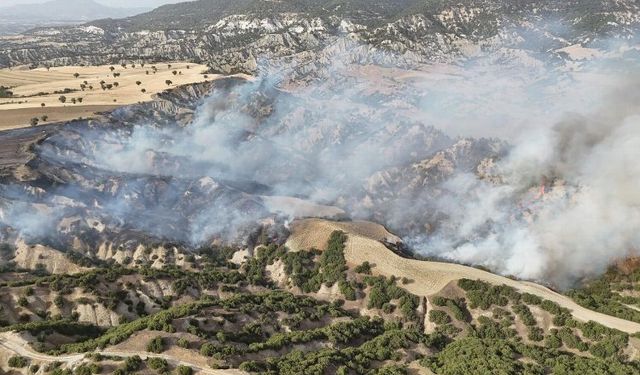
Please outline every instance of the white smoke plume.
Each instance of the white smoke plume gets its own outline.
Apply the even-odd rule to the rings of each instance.
[[[259,203],[261,195],[288,196],[342,208],[351,216],[378,220],[404,236],[416,252],[454,261],[482,265],[504,274],[545,281],[564,287],[583,277],[597,274],[613,261],[640,250],[640,165],[635,161],[640,155],[640,88],[635,64],[624,65],[624,71],[605,62],[559,66],[504,65],[482,59],[462,66],[437,66],[414,72],[346,63],[334,55],[335,64],[326,69],[322,79],[296,86],[281,84],[283,76],[271,73],[227,90],[217,90],[198,108],[194,123],[186,127],[159,128],[150,123],[110,133],[100,129],[83,130],[78,138],[91,144],[82,151],[63,153],[46,142],[38,147],[41,157],[61,163],[81,163],[126,181],[126,188],[116,187],[110,201],[95,209],[144,231],[168,235],[167,222],[173,227],[187,226],[186,238],[193,243],[205,242],[219,231],[260,219],[263,212],[234,205],[231,198],[218,199],[216,188],[226,184],[233,194]],[[130,204],[144,193],[150,179],[160,180],[164,194],[147,208]],[[212,199],[199,205],[188,201],[193,191]],[[29,217],[3,218],[19,227],[21,222],[29,222],[29,231],[35,231]],[[441,166],[422,176],[419,171],[433,165]],[[65,187],[64,196],[83,196]],[[489,140],[462,139],[457,137],[494,137]],[[187,213],[186,218],[175,214],[176,207]],[[451,152],[458,145],[470,152]]]
[[[567,287],[580,278],[599,274],[614,261],[638,254],[640,218],[640,168],[636,160],[640,155],[640,96],[638,75],[629,75],[623,83],[618,75],[610,75],[616,89],[602,92],[597,104],[573,109],[581,112],[555,114],[549,118],[532,116],[528,127],[515,139],[507,156],[497,162],[492,172],[501,178],[499,183],[468,174],[459,175],[443,184],[449,193],[436,203],[439,209],[449,214],[443,231],[427,237],[421,235],[412,242],[425,253],[465,263],[484,265],[498,272],[529,279],[550,281],[560,287]]]

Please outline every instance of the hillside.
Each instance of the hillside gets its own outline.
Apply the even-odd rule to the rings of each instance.
[[[437,197],[457,173],[474,173],[500,187],[500,176],[492,175],[491,162],[502,157],[509,146],[497,139],[453,138],[432,127],[411,120],[410,96],[395,85],[411,85],[416,75],[441,77],[432,72],[354,68],[343,71],[333,80],[346,81],[354,93],[333,101],[326,93],[339,85],[328,79],[324,85],[274,88],[260,79],[229,78],[172,88],[155,96],[152,101],[125,106],[103,114],[100,118],[0,132],[3,225],[0,258],[0,371],[16,374],[40,373],[60,375],[111,374],[235,374],[256,373],[279,374],[462,374],[473,373],[538,374],[640,374],[638,366],[640,319],[634,314],[633,261],[626,277],[615,275],[564,295],[539,284],[505,277],[474,267],[411,258],[402,235],[371,221],[347,219],[367,211],[382,222],[391,213],[390,197],[412,202],[416,215],[390,215],[386,219],[409,236],[422,226],[419,213],[428,211],[415,198]],[[524,213],[532,215],[536,202],[552,199],[561,185],[548,184]],[[372,106],[382,92],[404,105]],[[378,72],[375,90],[354,77]],[[362,158],[370,168],[348,168]],[[527,189],[521,202],[532,199]],[[341,221],[312,218],[324,215]],[[121,74],[136,74],[130,66]],[[385,123],[392,115],[396,126]]]
[[[258,244],[253,257],[244,259],[237,257],[245,251],[237,248],[201,248],[196,254],[168,245],[140,250],[116,263],[67,253],[68,261],[83,264],[86,270],[70,275],[4,268],[0,282],[3,332],[0,336],[0,369],[18,374],[40,371],[57,374],[162,373],[242,374],[247,373],[292,374],[303,373],[323,374],[418,373],[461,374],[470,371],[512,374],[558,372],[614,373],[639,374],[636,360],[639,342],[627,333],[607,327],[616,326],[633,333],[640,325],[629,322],[623,327],[599,314],[583,315],[570,301],[545,289],[499,277],[472,268],[458,267],[445,284],[425,290],[423,276],[447,270],[447,266],[415,261],[415,265],[391,271],[381,260],[397,257],[378,240],[398,240],[375,223],[309,221],[296,224],[289,242],[301,245],[309,230],[316,236],[308,245],[315,244],[322,250],[307,248],[290,249],[274,244]],[[11,258],[12,249],[3,249],[3,256]]]
[[[489,52],[516,50],[522,51],[526,57],[544,64],[567,59],[559,50],[577,44],[595,48],[606,48],[608,39],[635,40],[639,24],[637,3],[630,1],[551,1],[529,0],[516,5],[508,1],[424,2],[405,0],[362,2],[358,0],[338,1],[279,1],[247,0],[230,2],[218,0],[201,0],[163,6],[151,12],[123,19],[97,21],[81,27],[51,28],[34,31],[23,37],[0,39],[0,67],[26,64],[47,65],[110,64],[126,61],[185,60],[205,63],[220,72],[256,72],[258,60],[283,58],[297,55],[299,61],[320,61],[334,54],[343,54],[360,63],[380,63],[414,67],[423,63],[446,62],[470,59]],[[340,42],[344,37],[361,45],[360,51],[347,48]]]

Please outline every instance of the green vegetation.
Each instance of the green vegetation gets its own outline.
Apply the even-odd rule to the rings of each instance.
[[[179,375],[192,375],[193,373],[193,372],[192,368],[187,366],[181,365],[179,365],[176,369],[176,374]]]
[[[154,338],[147,344],[146,350],[149,352],[156,353],[162,353],[165,349],[165,345],[164,340],[162,337],[158,336]]]
[[[593,310],[624,319],[640,323],[640,311],[627,306],[640,306],[640,297],[636,297],[632,296],[634,291],[640,290],[640,268],[628,274],[624,274],[614,267],[611,267],[603,276],[586,284],[583,288],[570,291],[566,293],[580,305]],[[631,292],[627,295],[622,295],[626,291]]]
[[[168,372],[169,368],[168,363],[165,359],[156,357],[151,357],[147,359],[147,363],[149,367],[150,368],[157,371],[160,374]]]
[[[446,298],[439,296],[435,296],[432,301],[435,306],[446,307],[450,311],[454,318],[460,321],[464,321],[468,319],[469,312],[467,310],[464,304],[464,300],[454,300]]]
[[[368,297],[369,298],[367,307],[370,308],[384,309],[385,304],[391,303],[394,299],[398,301],[398,305],[402,313],[408,321],[416,321],[418,318],[416,311],[420,301],[418,297],[397,286],[396,278],[386,278],[382,276],[375,277],[371,276],[366,276],[364,280],[365,284],[371,287]]]
[[[371,274],[371,270],[372,268],[371,264],[367,261],[366,261],[361,264],[355,267],[354,271],[357,273],[369,275]]]
[[[262,246],[258,251],[257,256],[249,260],[245,267],[248,280],[253,284],[262,285],[267,285],[264,272],[266,266],[272,264],[277,260],[281,260],[285,266],[285,271],[295,286],[299,287],[306,293],[317,292],[323,284],[331,288],[336,282],[347,300],[356,300],[356,286],[346,278],[346,261],[344,257],[344,244],[347,238],[345,233],[338,231],[334,231],[328,240],[327,249],[323,253],[317,250],[293,252],[289,252],[283,247],[278,247],[274,245]]]
[[[485,310],[489,309],[492,305],[505,306],[510,302],[516,303],[520,300],[520,295],[514,288],[504,285],[492,285],[483,281],[464,279],[458,281],[458,286],[467,292],[467,298],[469,301],[469,306],[472,308],[479,308]]]
[[[322,278],[322,282],[329,287],[335,283],[345,278],[345,272],[347,269],[346,262],[343,251],[347,237],[344,232],[334,231],[329,238],[327,249],[322,254],[320,258],[320,271]]]
[[[29,361],[27,358],[20,356],[14,356],[9,358],[8,363],[9,367],[16,368],[22,368],[26,367],[29,363]]]
[[[268,374],[323,374],[329,372],[329,369],[336,368],[341,372],[360,374],[377,373],[390,374],[397,373],[403,369],[404,365],[390,365],[384,369],[372,370],[372,363],[390,360],[397,358],[398,350],[410,347],[419,343],[426,343],[439,342],[438,338],[421,334],[417,331],[400,329],[392,325],[380,335],[373,338],[356,347],[347,347],[343,349],[330,348],[309,352],[294,350],[283,356],[269,358],[262,362],[254,361],[245,362],[239,367],[244,370]]]
[[[606,359],[582,357],[559,352],[554,349],[526,345],[508,340],[484,339],[473,337],[467,337],[458,340],[446,346],[444,350],[432,357],[425,358],[421,361],[422,365],[429,368],[437,374],[455,375],[478,374],[523,374],[540,375],[548,373],[568,375],[585,374],[614,374],[618,375],[629,374],[640,374],[640,368],[637,363],[623,363],[615,359]],[[526,357],[527,361],[515,360]]]
[[[99,374],[102,370],[102,368],[97,364],[94,363],[90,364],[83,364],[76,368],[74,372],[74,375],[88,375]]]
[[[50,275],[25,271],[16,281],[2,281],[0,287],[10,288],[17,301],[24,298],[26,305],[18,310],[26,323],[8,325],[3,329],[28,332],[36,338],[35,349],[53,354],[84,353],[118,344],[140,331],[165,331],[152,335],[146,347],[147,352],[163,353],[171,342],[188,350],[198,350],[207,357],[212,368],[239,368],[250,372],[270,374],[407,374],[407,362],[417,360],[437,374],[640,374],[637,362],[628,362],[625,354],[629,352],[628,335],[592,322],[582,323],[573,319],[569,311],[552,302],[507,286],[465,279],[443,290],[444,296],[431,297],[427,328],[432,333],[426,334],[420,306],[422,300],[401,287],[411,280],[371,275],[371,264],[364,263],[351,270],[347,269],[344,252],[346,234],[334,231],[324,252],[316,250],[290,252],[284,247],[269,243],[268,234],[257,234],[259,245],[255,255],[241,266],[229,262],[237,248],[207,247],[177,257],[188,267],[169,264],[157,269],[141,259],[125,261],[126,266],[111,265],[70,252],[69,257],[94,269],[77,275]],[[132,317],[118,326],[104,330],[89,324],[78,324],[73,305],[100,303],[110,309],[128,309]],[[139,371],[190,375],[194,370],[185,366],[171,367],[163,358],[149,358],[145,363],[138,357],[124,358],[116,369],[109,363],[106,368],[118,375],[132,374]],[[279,261],[289,279],[287,287],[296,292],[316,293],[323,285],[336,286],[344,297],[329,303],[279,290],[268,276],[267,267]],[[173,293],[140,298],[143,282],[160,282],[171,287]],[[95,361],[75,367],[73,375],[91,375],[100,371],[99,358],[92,355],[89,359]],[[49,299],[65,316],[54,316],[37,306],[49,290]],[[46,370],[54,375],[72,375],[63,365]],[[361,317],[352,306],[367,305],[369,317]],[[87,296],[82,298],[70,298],[79,289]],[[52,342],[65,335],[64,344],[57,346]],[[555,328],[543,330],[552,318]],[[343,300],[359,300],[354,305]],[[520,329],[523,325],[528,329],[524,335]],[[536,316],[541,309],[544,316]]]
[[[97,348],[103,348],[109,345],[114,345],[125,340],[134,333],[141,330],[146,329],[154,330],[168,324],[174,319],[194,314],[204,308],[216,305],[217,300],[213,299],[207,299],[171,308],[159,312],[153,315],[147,316],[128,323],[125,323],[107,330],[104,334],[97,338],[80,343],[63,345],[55,353],[86,352],[91,351]]]
[[[142,360],[139,356],[135,355],[137,356],[128,357],[125,361],[123,368],[125,372],[130,373],[136,372],[140,369],[141,369],[143,362]]]
[[[450,316],[445,312],[441,310],[432,310],[430,311],[429,312],[429,321],[441,325],[449,323],[451,320]]]

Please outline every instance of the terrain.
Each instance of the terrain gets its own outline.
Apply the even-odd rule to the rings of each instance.
[[[313,219],[294,223],[287,249],[274,244],[256,246],[254,257],[242,258],[243,249],[223,248],[201,249],[198,254],[184,254],[181,249],[164,247],[138,251],[123,265],[100,266],[101,260],[85,261],[66,255],[69,262],[79,262],[92,269],[71,274],[36,275],[25,270],[14,270],[13,281],[2,283],[5,297],[21,295],[15,307],[3,302],[4,331],[0,339],[0,352],[5,372],[96,373],[166,372],[216,374],[257,372],[264,373],[441,373],[448,374],[501,369],[507,373],[575,373],[577,367],[588,373],[639,373],[636,361],[639,341],[614,327],[635,332],[640,325],[577,308],[569,299],[543,288],[499,277],[474,268],[413,260],[413,266],[389,267],[401,259],[383,244],[399,240],[379,225],[367,222],[335,222]],[[439,285],[424,284],[424,279],[450,269],[455,273]],[[109,320],[100,320],[99,315],[112,315]],[[396,278],[396,270],[407,276]]]
[[[638,3],[626,0],[544,1],[323,1],[201,0],[164,6],[144,14],[65,27],[43,27],[0,40],[0,156],[0,372],[15,374],[308,374],[640,374],[640,343],[639,180],[640,56]]]
[[[261,62],[268,66],[278,60],[302,62],[313,65],[337,54],[347,54],[352,62],[411,67],[424,63],[449,62],[490,54],[504,63],[525,60],[532,64],[543,64],[550,60],[558,62],[567,58],[566,47],[577,46],[606,50],[610,40],[628,41],[637,38],[638,6],[634,1],[549,1],[529,0],[522,2],[471,0],[455,3],[446,1],[424,2],[409,0],[362,2],[357,0],[341,1],[287,1],[275,3],[261,0],[228,2],[221,0],[200,0],[195,2],[166,5],[151,12],[120,20],[102,20],[78,27],[39,29],[18,37],[0,39],[0,67],[35,63],[40,66],[119,63],[123,61],[188,60],[205,63],[220,73],[256,72]],[[344,38],[359,45],[355,49],[344,43]]]
[[[633,313],[637,300],[608,295],[609,304],[590,305],[582,296],[599,296],[588,289],[572,291],[568,297],[538,284],[511,279],[468,266],[415,259],[401,237],[370,221],[303,219],[308,216],[345,218],[346,211],[306,199],[274,195],[267,187],[246,182],[192,176],[196,171],[185,161],[145,145],[146,164],[136,165],[138,159],[127,159],[131,171],[122,174],[91,154],[103,151],[102,142],[125,142],[118,148],[127,154],[141,119],[154,118],[167,140],[187,130],[199,137],[198,127],[204,113],[221,120],[246,88],[265,84],[233,77],[179,87],[157,95],[152,102],[129,105],[105,114],[100,118],[2,132],[5,218],[14,224],[31,216],[11,216],[34,209],[46,216],[45,226],[32,221],[19,232],[4,227],[5,242],[0,253],[5,265],[0,276],[3,333],[0,339],[0,365],[8,373],[84,374],[193,372],[206,374],[261,373],[428,373],[455,374],[501,371],[508,373],[640,373],[637,363],[639,320]],[[246,220],[235,221],[232,227],[215,227],[213,240],[204,246],[192,242],[195,227],[189,219],[209,212],[217,207],[227,208],[221,214],[230,219],[238,209]],[[455,150],[462,146],[485,150],[483,141],[451,140],[433,128],[425,128],[434,147]],[[469,160],[471,153],[432,151],[432,160]],[[250,99],[270,108],[275,104],[251,91]],[[112,209],[119,198],[139,209],[132,210]],[[257,116],[264,112],[241,101],[236,104]],[[161,168],[162,174],[140,174],[142,168]],[[91,200],[95,202],[92,208],[78,203]],[[624,272],[637,270],[631,261]],[[153,141],[153,133],[144,133],[147,141]],[[606,289],[633,290],[633,286]],[[275,94],[289,96],[293,91]]]
[[[105,6],[90,0],[69,0],[63,1],[59,0],[45,1],[44,0],[40,3],[24,4],[6,6],[5,4],[0,5],[0,35],[12,35],[40,27],[80,24],[90,20],[110,18],[119,18],[134,15],[149,10],[148,8],[120,8]]]
[[[199,82],[214,78],[218,76],[202,74],[208,70],[206,66],[186,63],[169,63],[160,65],[138,65],[96,66],[86,67],[72,66],[44,69],[17,68],[0,70],[0,86],[4,87],[6,92],[12,93],[0,98],[1,127],[5,129],[32,125],[31,120],[35,118],[38,124],[61,122],[79,118],[90,118],[99,112],[104,112],[114,109],[118,106],[150,101],[153,96],[171,87]]]

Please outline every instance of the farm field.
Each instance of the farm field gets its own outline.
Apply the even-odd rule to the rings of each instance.
[[[141,64],[90,66],[67,66],[63,67],[28,69],[23,67],[0,70],[0,85],[13,94],[8,97],[0,97],[0,129],[18,128],[32,125],[32,119],[37,118],[39,124],[43,124],[92,117],[101,112],[108,111],[119,106],[149,101],[158,93],[177,86],[201,82],[218,76],[205,74],[207,66],[188,63]]]

